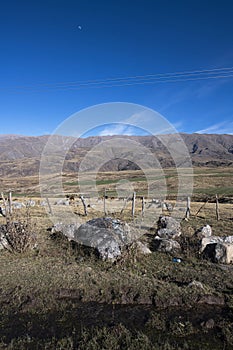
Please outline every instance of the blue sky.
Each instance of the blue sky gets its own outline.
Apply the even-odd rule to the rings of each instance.
[[[101,0],[75,1],[68,0],[14,1],[0,1],[0,102],[1,134],[13,134],[40,135],[53,132],[66,118],[83,109],[100,103],[119,102],[136,103],[158,111],[180,132],[233,133],[233,75],[233,69],[224,74],[226,78],[202,79],[200,73],[189,79],[164,79],[148,84],[142,79],[140,84],[130,79],[130,85],[114,83],[115,79],[106,84],[101,80],[179,72],[192,72],[198,70],[210,70],[225,67],[233,67],[233,23],[232,18],[233,2],[225,0],[211,2],[206,0],[162,1],[151,0],[105,1]],[[100,127],[98,132],[103,134],[106,130]],[[95,120],[88,124],[95,126]],[[90,81],[98,81],[94,86]],[[76,82],[85,82],[84,86]]]

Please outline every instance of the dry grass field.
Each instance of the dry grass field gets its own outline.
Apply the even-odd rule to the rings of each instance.
[[[198,253],[198,247],[193,235],[197,229],[206,224],[212,225],[213,235],[232,235],[233,223],[233,168],[195,168],[194,173],[194,192],[191,203],[191,218],[187,221],[181,221],[183,234],[181,242],[183,248],[180,256],[182,263],[172,263],[173,255],[156,252],[153,248],[153,238],[156,231],[156,214],[152,227],[146,227],[145,222],[141,222],[141,197],[146,192],[146,182],[142,172],[98,173],[97,183],[100,197],[98,202],[87,198],[88,216],[84,216],[82,203],[77,196],[72,206],[57,206],[58,219],[63,222],[72,213],[79,223],[83,223],[90,219],[103,215],[103,190],[107,188],[106,208],[108,215],[114,216],[132,224],[131,209],[131,201],[121,215],[123,200],[112,198],[116,192],[116,184],[123,179],[130,181],[138,196],[136,201],[135,224],[142,228],[141,240],[150,246],[152,254],[145,256],[139,255],[133,247],[126,250],[120,259],[113,263],[99,260],[92,249],[73,244],[60,235],[51,235],[50,229],[53,224],[48,215],[45,207],[40,206],[38,178],[32,177],[17,179],[2,179],[1,187],[5,192],[10,189],[13,191],[13,201],[23,202],[30,198],[36,200],[36,205],[30,208],[30,215],[37,238],[37,248],[20,254],[0,250],[0,304],[1,308],[0,319],[1,349],[164,349],[233,349],[233,265],[215,264],[202,258]],[[168,201],[174,204],[177,181],[175,169],[166,169],[166,179],[169,190]],[[68,173],[63,180],[66,193],[78,193],[77,182],[74,175]],[[21,220],[26,216],[27,208],[14,210],[15,220]],[[219,196],[220,221],[216,220],[214,194]],[[202,287],[189,287],[192,281],[201,282]],[[195,215],[206,200],[210,200],[197,215]],[[0,216],[0,223],[4,225],[5,219]],[[165,209],[164,214],[170,215]]]

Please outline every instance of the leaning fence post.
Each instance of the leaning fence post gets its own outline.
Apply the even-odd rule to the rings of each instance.
[[[136,196],[136,192],[133,192],[132,203],[132,217],[134,217],[135,213],[135,204]]]
[[[195,216],[196,217],[199,213],[209,201],[209,199],[205,199],[207,200],[204,202],[205,203],[201,205],[201,206],[196,213]]]
[[[46,202],[47,202],[50,214],[53,215],[53,212],[50,204],[49,199],[50,198],[46,197]]]
[[[218,222],[220,220],[219,209],[219,203],[217,193],[216,196],[216,218]]]
[[[82,202],[84,209],[84,215],[87,216],[87,207],[83,196],[81,194],[80,198]]]
[[[187,206],[185,216],[186,219],[189,219],[191,212],[191,202],[190,197],[187,197]]]

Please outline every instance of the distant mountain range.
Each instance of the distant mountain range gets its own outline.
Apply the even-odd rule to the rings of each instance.
[[[41,155],[50,135],[36,137],[13,135],[0,135],[0,172],[1,176],[20,176],[37,175],[39,170]],[[233,135],[205,134],[188,134],[182,133],[178,135],[185,141],[193,166],[233,166]],[[118,137],[125,139],[129,139],[138,142],[155,154],[162,167],[167,167],[174,166],[173,160],[167,148],[164,144],[168,144],[174,139],[174,135],[151,136],[96,136],[85,138],[73,139],[74,142],[68,152],[66,158],[63,171],[68,172],[77,171],[80,163],[87,152],[100,143],[100,142]],[[101,168],[104,171],[134,170],[139,168],[136,164],[125,159],[112,159]],[[70,137],[57,136],[58,141],[65,145],[70,141]]]

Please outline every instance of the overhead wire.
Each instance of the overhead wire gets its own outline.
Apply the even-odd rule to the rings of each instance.
[[[141,85],[163,83],[179,82],[203,80],[214,79],[218,79],[231,78],[233,75],[233,67],[221,67],[223,68],[218,68],[198,70],[186,71],[180,72],[160,73],[152,74],[110,78],[92,80],[80,81],[37,84],[22,86],[14,86],[6,88],[0,87],[0,89],[9,89],[17,91],[23,90],[24,91],[39,91],[48,89],[51,90],[64,90],[90,88],[123,87],[121,86]]]

